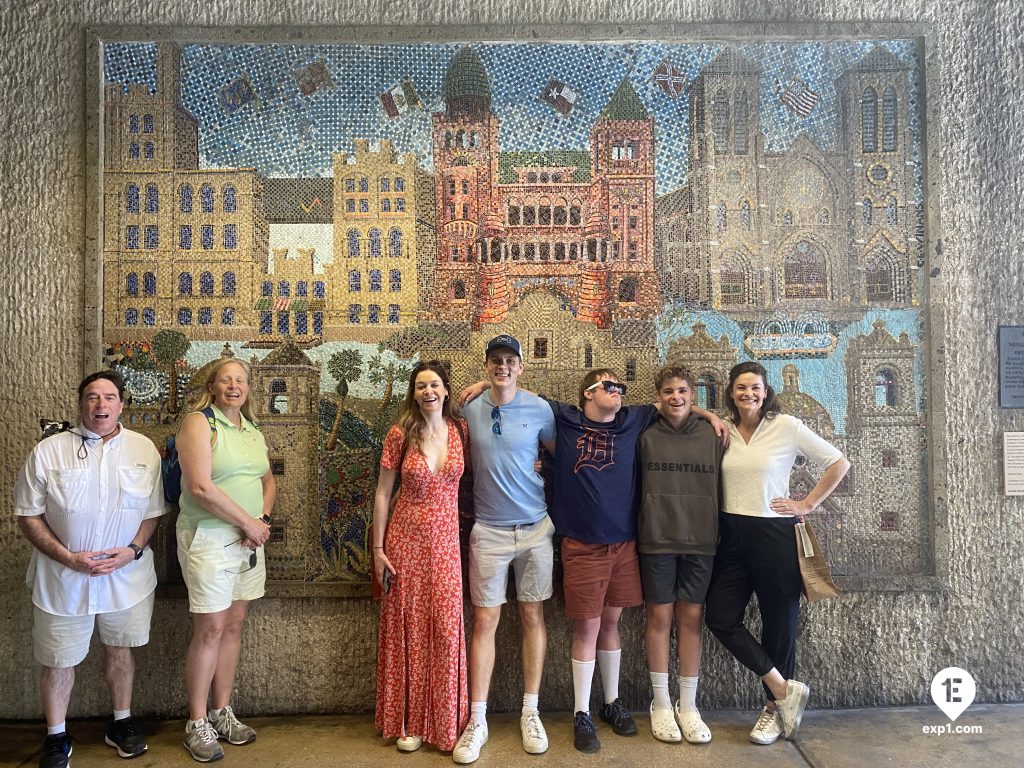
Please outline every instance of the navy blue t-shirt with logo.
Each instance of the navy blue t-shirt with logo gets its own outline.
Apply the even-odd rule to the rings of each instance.
[[[654,406],[623,406],[610,423],[589,420],[577,406],[548,400],[555,415],[557,433],[554,463],[554,500],[550,514],[558,534],[589,544],[612,544],[635,540],[637,535],[638,485],[636,467],[639,438],[657,412]]]

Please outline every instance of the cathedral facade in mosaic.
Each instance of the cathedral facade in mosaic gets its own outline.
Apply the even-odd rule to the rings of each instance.
[[[526,387],[574,402],[577,380],[591,367],[610,367],[629,383],[633,403],[653,398],[653,372],[666,361],[683,362],[696,373],[700,403],[721,412],[728,368],[750,358],[764,363],[787,411],[845,450],[854,468],[824,507],[817,531],[838,573],[882,579],[931,573],[932,549],[927,482],[924,143],[919,40],[730,43],[299,45],[106,43],[102,113],[102,298],[106,362],[125,372],[133,397],[124,418],[162,445],[194,401],[206,365],[225,354],[253,362],[252,398],[270,449],[280,495],[267,568],[278,585],[360,585],[367,580],[366,534],[381,442],[416,359],[438,358],[449,367],[456,388],[479,378],[486,339],[511,332],[523,342]],[[806,492],[819,469],[799,463],[792,474],[793,493]],[[174,558],[165,557],[163,578],[174,580]]]

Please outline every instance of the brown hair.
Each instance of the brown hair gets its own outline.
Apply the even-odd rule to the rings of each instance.
[[[583,378],[579,386],[579,407],[581,410],[585,407],[586,399],[584,396],[586,389],[595,383],[603,380],[609,376],[618,380],[618,375],[610,369],[604,368],[590,370]]]
[[[746,374],[754,374],[760,377],[765,386],[765,394],[760,411],[761,419],[771,419],[781,412],[781,404],[774,390],[768,382],[767,371],[757,362],[745,362],[736,365],[730,370],[728,382],[725,392],[725,403],[734,424],[739,424],[739,413],[732,396],[732,392],[735,382],[739,376]]]
[[[197,412],[209,407],[214,404],[214,399],[210,389],[217,379],[224,367],[230,364],[239,365],[245,373],[247,382],[250,386],[251,395],[251,366],[246,362],[234,357],[226,357],[217,361],[208,372],[203,384],[202,394],[193,410]],[[248,395],[240,407],[241,414],[250,422],[254,422],[250,397]]]
[[[457,409],[450,395],[450,386],[447,372],[439,360],[435,360],[419,363],[411,372],[406,396],[401,405],[397,424],[401,429],[407,441],[407,447],[419,449],[422,441],[422,436],[425,420],[415,400],[415,386],[418,375],[425,371],[430,371],[438,375],[449,394],[445,396],[442,407],[442,416],[447,421],[457,417]]]
[[[666,382],[674,377],[685,381],[689,386],[691,390],[695,389],[695,381],[693,376],[689,369],[684,366],[676,364],[669,364],[664,366],[655,373],[655,382],[656,390],[659,391]]]

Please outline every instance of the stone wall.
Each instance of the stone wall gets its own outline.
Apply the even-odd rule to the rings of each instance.
[[[906,24],[927,24],[930,95],[940,108],[927,136],[931,159],[933,302],[945,306],[933,319],[934,348],[930,411],[947,413],[930,437],[937,471],[933,477],[939,588],[859,591],[803,611],[798,665],[814,689],[813,706],[924,703],[932,675],[944,666],[963,666],[977,678],[979,701],[1024,700],[1022,570],[1024,501],[1001,496],[1001,432],[1024,428],[1024,414],[997,408],[996,325],[1024,323],[1019,294],[1024,264],[1017,251],[1024,193],[1024,13],[1016,0],[897,0],[817,2],[798,0],[698,2],[641,0],[625,6],[604,1],[340,3],[213,3],[86,0],[80,3],[16,4],[0,10],[0,85],[4,150],[0,155],[3,280],[0,411],[0,543],[8,561],[0,580],[0,692],[0,718],[38,718],[37,669],[30,652],[31,607],[22,580],[30,549],[14,524],[10,499],[16,472],[36,438],[38,417],[73,414],[75,385],[83,369],[96,367],[83,340],[96,338],[97,275],[85,273],[87,218],[99,205],[87,199],[86,121],[93,108],[86,97],[87,27],[125,23],[170,26],[262,26],[387,25],[399,38],[432,39],[431,26],[510,24],[519,36],[580,36],[587,31],[564,23],[608,24],[612,37],[707,36],[709,22],[738,22],[713,28],[714,34],[771,34],[906,33]],[[367,600],[265,599],[254,606],[246,629],[236,707],[250,713],[369,711],[372,707],[377,612]],[[185,701],[181,669],[190,626],[183,598],[159,599],[151,645],[140,651],[134,710],[140,714],[182,716]],[[759,693],[751,677],[709,640],[703,671],[701,701],[706,706],[751,706]],[[542,699],[545,709],[570,708],[569,631],[557,599],[547,607],[551,643]],[[642,615],[634,610],[625,616],[623,696],[633,707],[644,707],[648,693],[642,656]],[[97,654],[81,667],[70,716],[99,715],[109,709]],[[510,611],[498,636],[503,669],[518,670],[515,618]],[[491,707],[515,707],[521,690],[517,674],[496,676]],[[560,25],[554,31],[529,26]]]

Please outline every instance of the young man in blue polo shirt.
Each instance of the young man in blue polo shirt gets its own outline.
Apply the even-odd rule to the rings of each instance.
[[[469,426],[474,479],[475,524],[469,541],[469,583],[474,615],[470,654],[470,685],[471,719],[453,751],[453,761],[460,764],[474,763],[488,737],[486,705],[495,659],[495,634],[506,595],[509,572],[514,574],[519,615],[522,626],[522,652],[524,693],[520,725],[524,750],[532,754],[544,753],[549,743],[539,715],[538,700],[546,648],[546,630],[542,603],[552,595],[553,525],[547,513],[542,480],[535,470],[540,444],[554,450],[554,421],[550,406],[534,394],[519,389],[517,382],[523,370],[520,342],[512,336],[503,335],[491,339],[486,348],[484,369],[488,386],[482,395],[464,407],[462,413]]]

